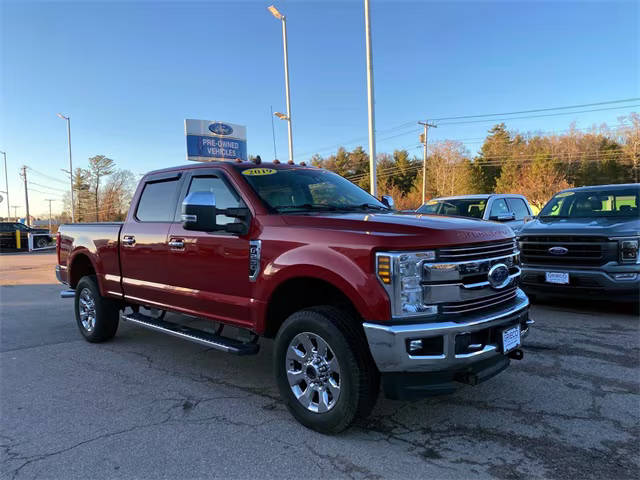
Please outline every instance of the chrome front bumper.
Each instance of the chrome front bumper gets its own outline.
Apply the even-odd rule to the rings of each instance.
[[[528,312],[529,300],[522,290],[518,289],[514,304],[498,313],[457,316],[461,321],[445,321],[428,323],[388,325],[365,322],[363,325],[372,355],[380,372],[433,372],[459,369],[474,363],[502,354],[499,345],[488,343],[478,350],[470,353],[455,353],[456,339],[458,335],[476,332],[486,329],[518,323]],[[443,337],[443,350],[441,355],[410,355],[407,350],[407,340],[412,339],[439,337]],[[529,326],[533,324],[533,320],[526,319],[526,328],[522,328],[521,337],[525,337],[529,332]]]

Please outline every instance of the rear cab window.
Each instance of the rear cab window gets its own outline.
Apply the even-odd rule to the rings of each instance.
[[[136,219],[141,222],[170,222],[173,220],[177,197],[177,193],[179,182],[178,177],[167,180],[151,181],[146,183],[143,190],[138,203],[135,215]]]

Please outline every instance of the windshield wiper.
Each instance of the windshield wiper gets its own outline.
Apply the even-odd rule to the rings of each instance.
[[[369,203],[362,203],[364,204],[356,205],[352,205],[342,206],[339,208],[346,210],[368,210],[366,209],[374,210],[391,211],[388,207],[377,205]]]
[[[294,205],[278,206],[274,207],[277,211],[286,210],[300,210],[307,211],[314,210],[335,211],[339,208],[335,205],[325,204],[318,204],[306,203],[304,204]]]

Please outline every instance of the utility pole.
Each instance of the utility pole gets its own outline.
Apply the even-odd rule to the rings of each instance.
[[[30,221],[29,202],[28,197],[27,176],[27,167],[23,165],[22,170],[22,175],[24,182],[25,195],[26,213],[26,225],[30,227]]]
[[[7,199],[7,214],[9,218],[10,216],[10,210],[9,197],[8,182],[7,167],[6,152],[2,151],[1,153],[3,154],[4,158],[4,163],[5,183],[5,187],[6,191],[5,191]]]
[[[430,127],[437,128],[437,125],[428,123],[428,121],[423,122],[418,122],[418,124],[423,125],[424,129],[424,133],[420,135],[420,140],[423,145],[423,168],[422,191],[422,204],[426,203],[426,192],[427,160],[427,156],[428,128]]]
[[[49,230],[51,233],[52,225],[52,215],[51,202],[56,200],[54,199],[46,199],[44,200],[49,202]]]
[[[374,98],[374,88],[373,67],[370,16],[370,11],[369,0],[364,0],[365,20],[366,52],[367,76],[368,119],[368,123],[370,167],[370,193],[377,198],[377,183],[376,160],[375,137],[375,121]]]
[[[22,206],[16,205],[12,205],[14,206],[10,207],[14,209],[14,214],[13,219],[14,217],[16,222],[17,220],[17,209],[21,207]]]

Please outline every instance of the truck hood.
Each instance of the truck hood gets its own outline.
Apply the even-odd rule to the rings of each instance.
[[[537,219],[524,225],[519,235],[555,234],[562,235],[597,235],[610,237],[631,236],[635,236],[640,235],[640,219],[626,218],[614,218],[594,217],[592,218],[579,218]]]
[[[282,217],[287,225],[306,228],[312,228],[379,237],[387,240],[395,246],[401,246],[405,248],[422,248],[427,245],[431,248],[440,246],[478,243],[508,239],[514,237],[513,231],[507,226],[475,219],[418,214],[376,213],[312,213],[314,214],[286,215]]]

